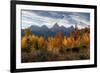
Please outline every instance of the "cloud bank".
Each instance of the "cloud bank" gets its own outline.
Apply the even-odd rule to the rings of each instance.
[[[20,28],[24,29],[29,27],[33,25],[36,25],[41,27],[41,26],[45,25],[49,28],[53,27],[54,24],[57,23],[60,25],[58,26],[63,26],[67,27],[74,26],[77,24],[79,28],[83,28],[89,26],[90,24],[90,14],[89,13],[85,13],[79,12],[81,13],[77,12],[64,12],[50,11],[44,11],[30,10],[22,10],[21,13],[21,19],[22,17],[21,22],[22,27]]]

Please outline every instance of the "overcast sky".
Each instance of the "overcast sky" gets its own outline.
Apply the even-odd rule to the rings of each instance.
[[[59,26],[63,26],[62,25],[66,27],[69,27],[73,25],[74,27],[76,23],[77,24],[79,28],[83,28],[88,26],[89,24],[90,26],[90,13],[84,13],[80,12],[82,13],[76,12],[64,12],[50,11],[43,11],[29,10],[22,10],[21,12],[22,24],[21,22],[22,26],[21,28],[23,28],[21,29],[27,28],[33,25],[36,25],[42,27],[40,26],[45,25],[49,28],[50,28],[56,23],[60,24],[59,25]]]

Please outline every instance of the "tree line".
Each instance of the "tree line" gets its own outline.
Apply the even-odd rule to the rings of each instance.
[[[31,29],[26,29],[24,30],[25,34],[26,35],[22,36],[21,41],[21,48],[23,52],[27,52],[28,53],[32,51],[41,50],[48,51],[54,53],[59,53],[60,51],[64,51],[68,49],[71,49],[75,47],[86,47],[90,45],[90,30],[89,28],[85,28],[83,29],[75,29],[71,34],[70,32],[70,36],[66,37],[68,36],[63,35],[63,32],[57,32],[54,37],[49,36],[48,38],[44,38],[43,36],[38,36],[34,34],[29,30]]]

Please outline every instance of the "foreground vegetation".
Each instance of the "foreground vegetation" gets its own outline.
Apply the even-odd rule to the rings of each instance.
[[[86,28],[82,29],[76,29],[71,33],[69,37],[65,37],[67,36],[63,35],[63,32],[57,32],[54,37],[51,36],[47,38],[45,38],[42,36],[38,36],[34,34],[28,29],[26,29],[24,30],[25,34],[26,35],[22,36],[21,43],[21,58],[22,60],[20,61],[25,62],[34,62],[49,61],[56,61],[71,60],[82,60],[89,59],[90,57],[90,30],[89,28]]]

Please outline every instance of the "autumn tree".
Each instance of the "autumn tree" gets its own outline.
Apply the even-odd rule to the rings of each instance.
[[[30,29],[26,28],[28,29],[24,29],[25,36],[29,36],[32,35],[32,31],[31,33]]]
[[[21,44],[21,48],[26,48],[27,42],[27,38],[26,37],[22,37]]]
[[[31,48],[30,50],[30,46],[31,46],[29,37],[24,36],[23,38],[22,36],[21,46],[22,50],[26,52],[30,52]]]
[[[38,42],[39,37],[38,37],[34,35],[33,34],[30,38],[31,43],[30,41],[31,47],[33,50],[38,50],[39,49]]]
[[[67,42],[68,44],[66,37],[64,37],[63,42],[64,48],[67,48]]]
[[[84,33],[84,36],[83,34],[81,41],[82,39],[82,44],[85,45],[91,44],[90,43],[90,37],[88,33]]]
[[[30,30],[28,29],[24,29],[25,36],[22,37],[22,42],[21,40],[22,47],[21,45],[22,49],[23,50],[27,52],[30,52],[31,50],[31,46],[32,44],[30,39],[31,39],[32,34]]]
[[[55,41],[53,37],[48,37],[48,51],[52,51],[55,47],[55,45],[53,44],[55,44],[54,40]]]
[[[62,48],[62,44],[64,37],[63,33],[61,32],[57,32],[55,38],[56,42],[55,40],[56,46],[56,47],[61,48]]]
[[[46,48],[45,39],[41,36],[38,40],[38,45],[40,49],[44,50]]]

